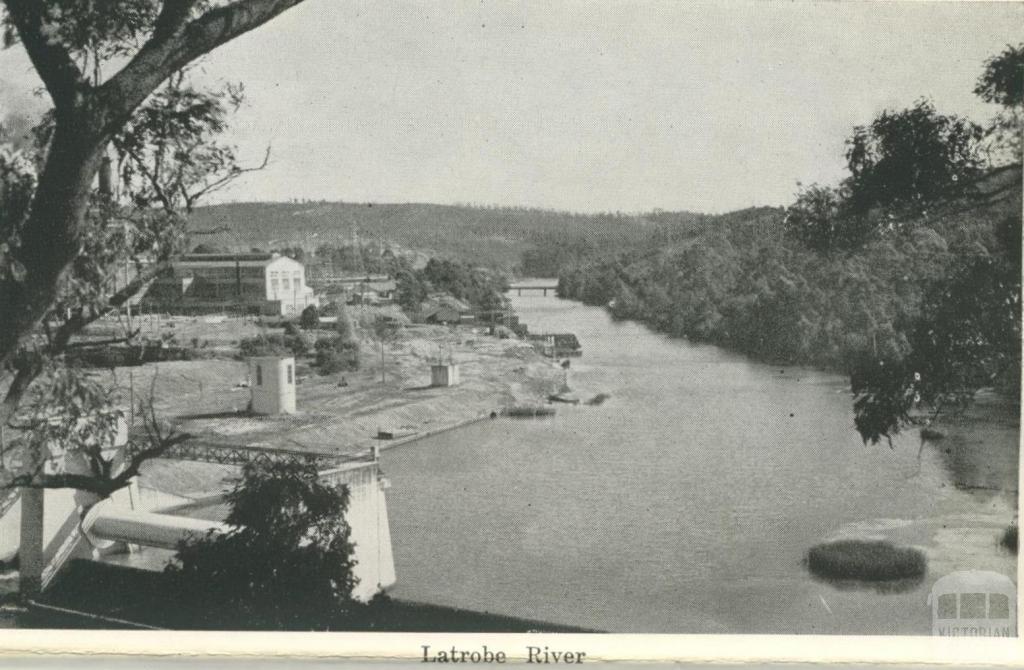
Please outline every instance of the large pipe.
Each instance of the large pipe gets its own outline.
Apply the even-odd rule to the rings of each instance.
[[[110,500],[105,500],[91,507],[82,522],[82,529],[92,544],[99,547],[115,542],[121,542],[165,549],[177,549],[183,541],[199,539],[211,533],[228,533],[233,527],[220,522],[173,515],[124,509],[110,504]]]

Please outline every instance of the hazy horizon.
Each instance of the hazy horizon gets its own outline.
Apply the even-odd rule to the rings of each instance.
[[[198,204],[197,209],[223,206],[242,205],[339,205],[384,207],[395,206],[424,206],[490,210],[499,209],[534,211],[550,214],[577,216],[614,216],[633,217],[654,214],[685,214],[701,216],[716,216],[749,209],[779,208],[783,205],[753,205],[721,212],[711,212],[677,209],[652,208],[634,211],[616,210],[598,210],[584,211],[553,207],[520,205],[512,203],[505,204],[493,203],[459,202],[397,201],[366,201],[339,199],[310,198],[269,199],[225,199]]]
[[[227,133],[246,165],[259,163],[268,144],[272,146],[271,163],[265,171],[248,175],[207,205],[227,201],[287,202],[294,198],[329,201],[517,207],[579,213],[677,211],[711,214],[790,203],[799,183],[836,183],[844,173],[843,143],[854,125],[868,123],[882,109],[908,107],[921,97],[931,97],[939,111],[986,123],[999,109],[981,101],[971,92],[986,59],[1023,38],[1024,4],[1013,2],[842,2],[620,3],[569,2],[551,6],[533,0],[500,4],[457,2],[444,9],[427,2],[344,2],[309,0],[271,23],[221,48],[203,62],[197,75],[215,81],[244,81],[248,99]],[[38,81],[20,47],[0,51],[0,113],[39,110],[44,102],[30,96]]]

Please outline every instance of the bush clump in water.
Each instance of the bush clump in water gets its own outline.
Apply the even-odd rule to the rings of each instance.
[[[1014,524],[1006,528],[1001,538],[1000,543],[1003,547],[1011,551],[1016,555],[1018,552],[1018,525]]]
[[[810,571],[819,577],[837,580],[885,581],[922,577],[926,571],[926,559],[923,553],[917,549],[906,547],[898,547],[886,541],[848,540],[839,540],[818,545],[810,549],[807,556],[807,564]]]

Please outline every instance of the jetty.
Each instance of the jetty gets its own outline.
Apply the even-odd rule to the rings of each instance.
[[[582,355],[582,346],[576,335],[572,333],[547,333],[545,334],[528,334],[528,341],[544,356],[557,358]]]

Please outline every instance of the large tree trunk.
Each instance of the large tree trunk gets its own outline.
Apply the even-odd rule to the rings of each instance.
[[[21,243],[14,256],[26,270],[21,280],[10,279],[0,284],[0,304],[5,324],[0,330],[0,363],[7,363],[19,347],[21,338],[35,330],[59,291],[60,282],[82,247],[81,234],[94,179],[100,164],[107,138],[97,131],[87,112],[77,110],[59,117],[46,162],[37,186],[28,220],[21,233]]]

